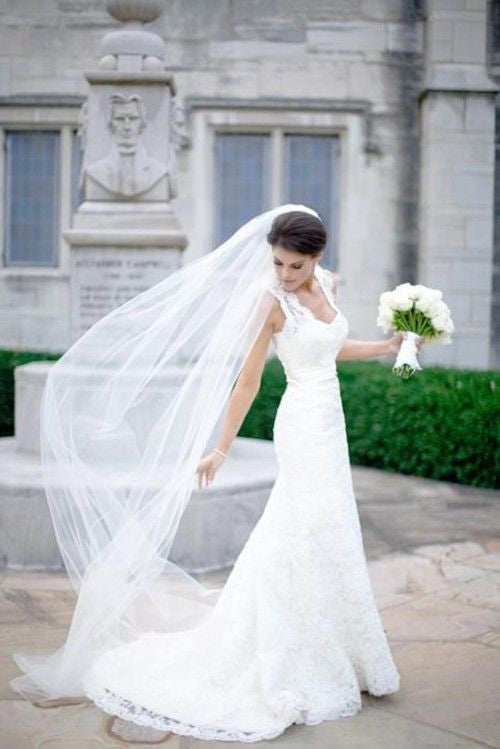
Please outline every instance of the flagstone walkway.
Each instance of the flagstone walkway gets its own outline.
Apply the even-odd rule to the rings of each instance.
[[[381,615],[401,677],[401,689],[395,694],[377,698],[363,693],[363,710],[355,716],[310,727],[294,725],[272,742],[256,742],[259,749],[466,749],[477,747],[500,747],[500,493],[362,468],[352,468],[370,574]],[[4,571],[0,593],[0,749],[111,749],[154,746],[169,749],[236,749],[249,744],[206,742],[145,729],[104,714],[88,702],[46,707],[31,705],[10,690],[7,682],[19,673],[9,654],[16,650],[54,649],[64,640],[75,599],[67,579],[61,574]],[[231,570],[197,576],[210,584],[219,584]]]

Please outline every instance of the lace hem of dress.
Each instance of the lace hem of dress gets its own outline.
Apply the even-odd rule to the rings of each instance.
[[[248,732],[240,730],[229,730],[198,726],[188,723],[184,723],[147,709],[105,688],[105,693],[93,694],[87,691],[87,696],[101,709],[110,714],[143,726],[147,726],[160,730],[201,739],[227,741],[236,741],[248,743],[272,739],[283,733],[289,725],[293,723],[309,725],[316,725],[326,720],[333,720],[354,715],[362,709],[361,697],[339,709],[333,710],[319,711],[313,714],[304,704],[298,705],[296,718],[277,729],[258,732]]]
[[[258,731],[227,730],[222,728],[215,728],[207,726],[197,726],[191,723],[184,723],[148,709],[105,688],[104,693],[94,694],[87,691],[87,695],[95,705],[105,712],[128,721],[162,731],[168,731],[184,736],[191,736],[198,739],[204,739],[220,741],[238,741],[249,743],[273,739],[282,734],[292,723],[303,724],[307,726],[314,726],[326,720],[336,720],[354,715],[362,710],[361,693],[358,698],[347,703],[341,708],[312,710],[305,702],[297,703],[294,717],[281,727],[277,729]],[[399,677],[395,683],[388,682],[384,687],[380,686],[375,690],[369,689],[363,690],[374,696],[380,697],[399,690]]]

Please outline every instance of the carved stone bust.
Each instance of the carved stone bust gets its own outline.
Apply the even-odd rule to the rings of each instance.
[[[137,93],[126,96],[115,92],[110,98],[110,107],[107,125],[112,135],[111,151],[107,156],[85,167],[85,174],[89,180],[108,194],[101,197],[123,197],[133,198],[151,190],[163,178],[167,176],[167,166],[148,154],[142,136],[147,121],[145,104]],[[93,197],[100,197],[92,189]]]

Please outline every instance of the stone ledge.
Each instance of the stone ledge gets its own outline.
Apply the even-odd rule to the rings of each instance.
[[[216,482],[200,490],[195,489],[181,519],[171,552],[171,560],[191,572],[205,572],[233,565],[265,506],[278,471],[273,441],[239,437],[233,441],[230,454],[219,470]],[[2,551],[1,565],[13,569],[30,569],[63,570],[63,563],[55,537],[43,486],[40,463],[37,454],[17,450],[14,437],[0,438],[0,547]]]
[[[427,74],[419,99],[431,93],[462,93],[492,95],[496,94],[499,89],[493,80],[488,76],[486,71],[482,66],[447,64],[440,64],[431,67],[431,71]]]

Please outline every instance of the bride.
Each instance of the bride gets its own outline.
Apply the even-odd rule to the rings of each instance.
[[[277,737],[292,723],[314,724],[354,714],[362,708],[361,691],[380,696],[399,690],[399,675],[390,652],[369,579],[352,480],[336,361],[398,353],[401,333],[381,342],[347,339],[348,321],[337,304],[334,277],[319,264],[328,238],[320,216],[308,206],[288,204],[256,216],[218,248],[187,265],[103,318],[77,341],[52,367],[44,392],[41,415],[44,484],[59,546],[69,575],[79,595],[66,643],[51,655],[12,654],[23,673],[10,685],[29,700],[84,696],[105,711],[136,723],[204,739],[251,742]],[[268,501],[223,587],[208,590],[168,558],[179,522],[196,483],[199,491],[213,480],[258,391],[271,340],[284,367],[287,383],[274,421],[274,441],[279,471]]]

